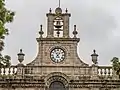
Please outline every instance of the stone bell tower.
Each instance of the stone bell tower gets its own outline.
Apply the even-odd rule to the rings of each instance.
[[[65,13],[62,13],[62,10],[59,6],[57,9],[56,7],[55,13],[52,13],[50,8],[50,12],[46,14],[47,16],[47,21],[48,25],[47,30],[48,28],[47,33],[48,35],[47,36],[48,38],[61,37],[65,38],[69,38],[69,19],[71,15],[70,13],[67,13],[67,9]]]
[[[69,11],[66,9],[64,13],[60,7],[59,7],[55,9],[55,12],[52,12],[51,8],[49,11],[50,12],[46,14],[47,18],[47,37],[43,37],[44,32],[43,31],[42,26],[41,24],[41,28],[39,32],[40,36],[37,40],[39,46],[38,51],[39,51],[37,56],[35,60],[29,64],[28,65],[46,66],[73,66],[75,65],[80,66],[84,66],[88,65],[86,64],[78,57],[77,50],[77,45],[80,40],[77,36],[78,33],[76,29],[76,25],[74,25],[74,28],[73,33],[74,37],[70,37],[69,34],[69,21],[71,14],[67,12]]]

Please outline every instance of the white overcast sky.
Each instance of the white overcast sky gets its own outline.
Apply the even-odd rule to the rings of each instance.
[[[70,30],[72,34],[73,29],[73,25],[75,24],[77,25],[77,29],[79,33],[78,38],[79,36],[81,40],[78,46],[78,52],[81,59],[86,63],[90,64],[92,63],[91,58],[92,50],[95,49],[99,55],[99,60],[98,58],[99,65],[111,65],[110,61],[114,56],[119,57],[120,57],[120,0],[61,0],[61,7],[63,11],[67,8],[69,9],[68,10],[72,15],[70,22]],[[44,32],[46,32],[46,15],[45,15],[49,10],[51,7],[53,11],[57,6],[58,8],[58,0],[6,0],[6,4],[7,8],[12,10],[16,12],[15,19],[14,17],[14,22],[7,25],[10,31],[10,35],[6,37],[5,42],[5,48],[3,53],[6,54],[10,55],[12,59],[12,64],[16,64],[18,63],[17,56],[17,52],[18,54],[20,48],[22,48],[24,53],[25,53],[25,58],[24,62],[25,64],[31,62],[36,57],[38,50],[37,41],[36,43],[36,38],[39,37],[38,33],[40,24],[43,24]]]

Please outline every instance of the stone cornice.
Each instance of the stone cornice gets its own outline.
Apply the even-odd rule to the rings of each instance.
[[[71,80],[69,83],[69,87],[76,88],[83,88],[83,87],[87,88],[94,87],[109,88],[116,88],[120,87],[120,80]],[[21,87],[29,88],[30,87],[46,87],[45,84],[44,80],[40,79],[41,80],[37,80],[33,79],[35,80],[25,79],[7,79],[1,80],[0,78],[0,87],[5,88],[12,87],[16,88]]]
[[[62,13],[61,16],[66,16],[67,14],[70,18],[71,14],[69,13]],[[52,15],[50,16],[56,16],[56,14],[54,13],[47,13],[46,16]]]
[[[26,87],[24,88],[31,87],[44,87],[45,85],[44,80],[37,80],[23,79],[3,79],[5,80],[0,80],[0,87],[4,88],[3,87],[5,88],[10,87],[16,87],[14,88],[22,87]]]
[[[29,67],[36,68],[34,67],[39,68],[46,67],[50,68],[51,67],[63,68],[67,68],[65,67],[70,68],[91,68],[91,66],[60,66],[62,65],[58,66],[50,66],[52,65],[48,66],[43,65],[41,66],[36,66],[28,65],[23,67]]]
[[[74,88],[72,87],[77,88],[82,88],[83,87],[88,88],[92,87],[101,88],[120,88],[120,80],[73,80],[73,82],[72,80],[70,84],[69,82],[69,87],[71,87]]]
[[[80,40],[80,38],[37,38],[35,39],[39,42],[40,41],[75,41],[79,42]]]

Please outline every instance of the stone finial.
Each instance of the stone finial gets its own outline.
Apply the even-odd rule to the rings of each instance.
[[[50,7],[49,12],[50,13],[52,13],[52,9]]]
[[[98,59],[97,61],[98,54],[96,54],[96,50],[93,50],[93,54],[91,55],[93,64],[95,65],[98,64]]]
[[[40,38],[42,38],[44,33],[42,29],[42,25],[40,25],[40,29],[39,34],[40,34]]]
[[[18,55],[18,59],[20,63],[22,63],[24,59],[25,54],[22,52],[22,49],[20,49],[20,53],[16,54]]]
[[[65,12],[68,13],[68,9],[66,8]]]
[[[76,36],[78,33],[76,29],[76,25],[74,25],[74,30],[73,33],[75,39],[76,37]]]
[[[56,16],[57,14],[58,16],[62,14],[62,9],[59,7],[55,9]]]

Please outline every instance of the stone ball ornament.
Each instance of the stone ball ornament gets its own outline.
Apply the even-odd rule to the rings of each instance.
[[[55,13],[58,15],[62,14],[62,10],[59,6],[57,9],[56,7]]]

